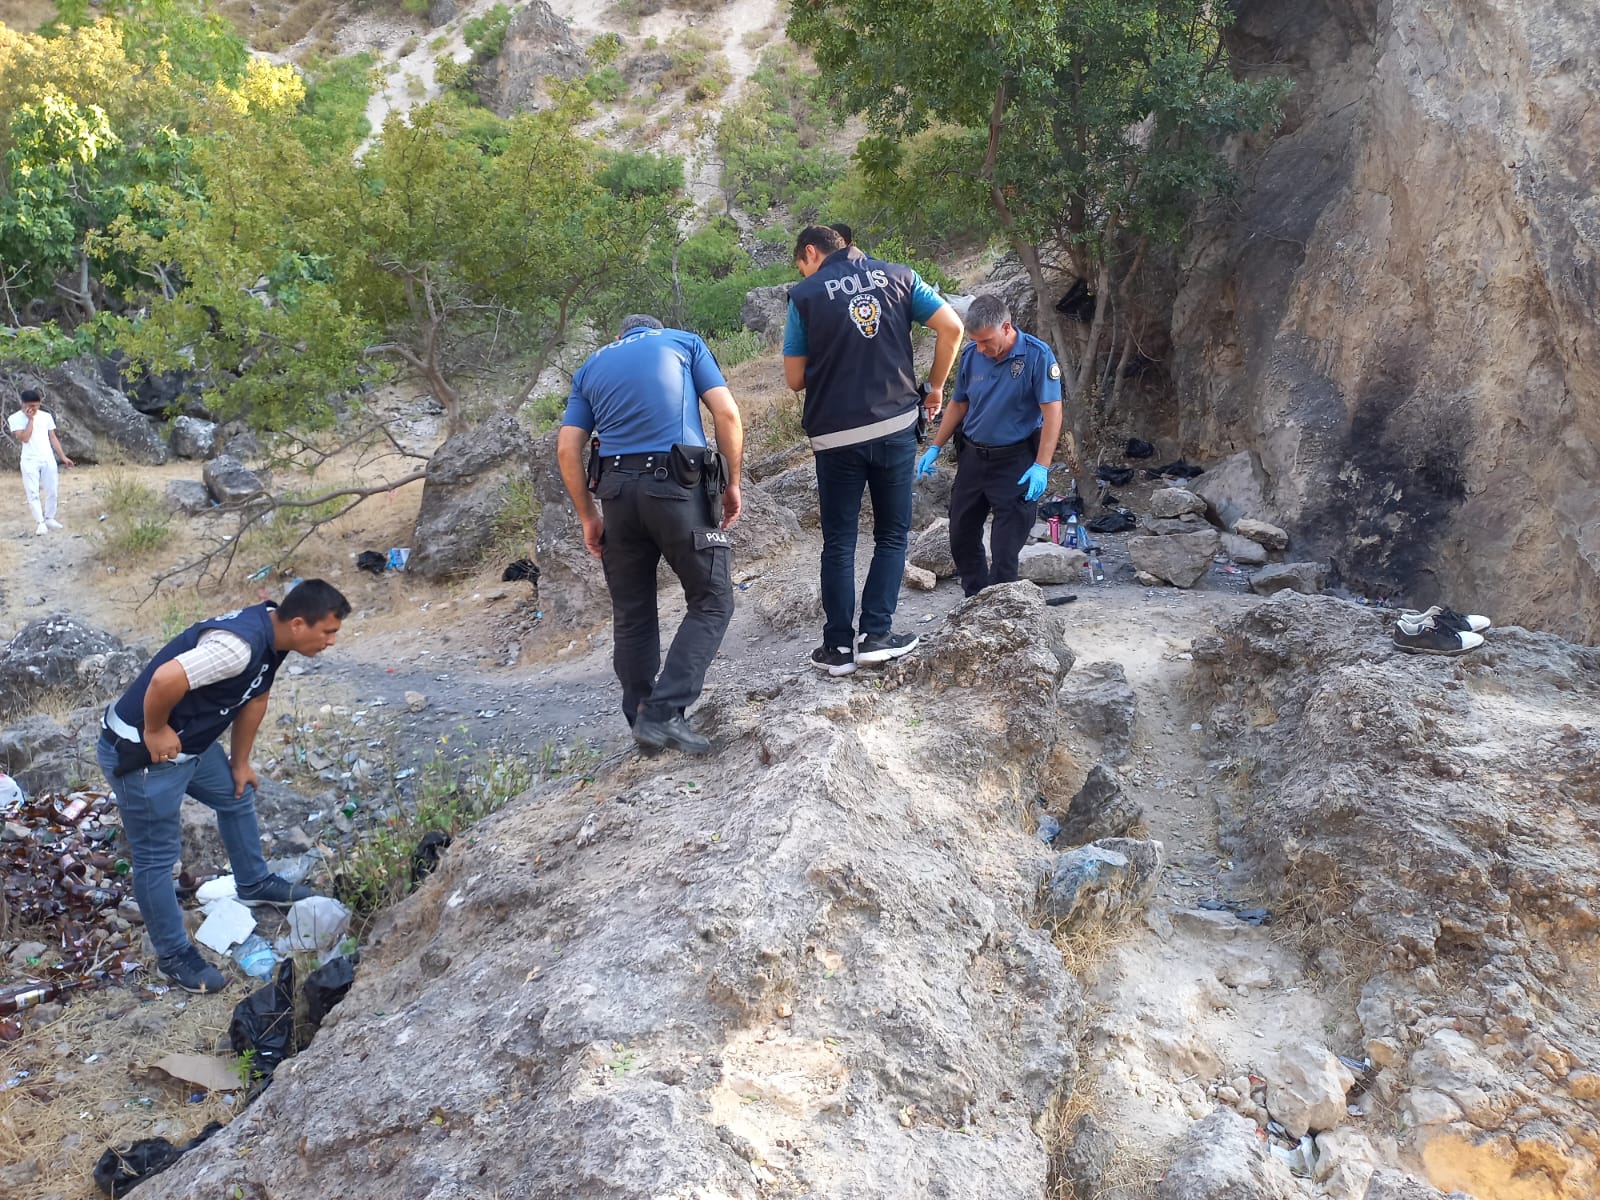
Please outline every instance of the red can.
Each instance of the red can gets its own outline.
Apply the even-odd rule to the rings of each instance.
[[[1053,516],[1048,518],[1048,526],[1050,539],[1052,543],[1059,545],[1061,540],[1060,527],[1060,521],[1059,517]]]

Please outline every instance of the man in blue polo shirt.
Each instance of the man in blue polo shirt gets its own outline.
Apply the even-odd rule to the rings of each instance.
[[[957,441],[957,472],[949,504],[951,550],[966,595],[970,597],[990,585],[1018,580],[1018,557],[1037,516],[1037,501],[1046,488],[1048,470],[1062,428],[1061,373],[1052,350],[1042,341],[1014,328],[1007,304],[997,296],[980,295],[971,303],[965,319],[972,340],[960,357],[953,397],[917,469],[919,477],[931,476],[943,445]],[[982,538],[985,518],[991,515],[990,562],[986,560]]]
[[[800,232],[795,249],[796,267],[805,278],[792,288],[783,347],[786,383],[793,391],[805,391],[801,422],[815,455],[822,535],[821,594],[825,617],[822,645],[810,656],[813,666],[835,676],[850,674],[858,663],[881,663],[908,653],[918,645],[917,636],[892,632],[909,537],[919,407],[925,404],[929,419],[937,412],[962,336],[962,322],[951,307],[909,267],[867,257],[832,228],[814,225]],[[859,629],[856,621],[855,558],[862,493],[870,489],[874,515],[874,554],[860,598]],[[936,341],[925,402],[918,398],[910,330],[915,320],[934,330]]]
[[[701,695],[706,672],[720,645],[733,612],[730,528],[739,517],[743,424],[715,357],[697,334],[666,328],[654,316],[636,315],[624,318],[617,340],[597,350],[576,372],[558,440],[558,459],[564,482],[579,517],[587,550],[602,561],[613,607],[614,668],[622,687],[622,707],[636,741],[650,751],[668,747],[699,755],[711,750],[711,741],[689,728],[684,713]],[[688,610],[662,663],[657,605],[657,569],[663,556],[683,587]],[[708,454],[700,412],[702,402],[712,416],[719,454]],[[586,476],[582,456],[592,430],[598,441],[597,458]],[[721,527],[712,513],[712,499],[720,494]]]

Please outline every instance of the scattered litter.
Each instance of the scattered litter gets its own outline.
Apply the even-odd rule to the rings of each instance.
[[[389,570],[402,571],[406,568],[411,552],[409,548],[392,548],[387,552],[386,565]]]
[[[501,578],[505,582],[511,582],[525,580],[532,584],[537,585],[541,572],[540,567],[530,559],[523,558],[514,561],[505,568]]]
[[[270,576],[272,568],[269,563],[258,568],[247,576],[248,581],[259,583],[264,581]]]
[[[377,575],[382,575],[386,569],[387,563],[386,557],[379,552],[369,550],[358,553],[355,562],[357,569]]]
[[[229,1063],[213,1056],[193,1053],[173,1053],[150,1065],[149,1070],[158,1072],[189,1085],[209,1091],[225,1092],[240,1089],[242,1081],[236,1069]]]
[[[1164,477],[1187,478],[1196,477],[1204,473],[1204,468],[1187,462],[1181,458],[1172,462],[1156,468],[1145,470],[1145,476],[1150,479],[1156,479]]]
[[[1150,443],[1138,438],[1129,438],[1124,447],[1124,457],[1130,459],[1146,459],[1155,455],[1155,447]]]
[[[107,1149],[98,1161],[93,1173],[95,1183],[106,1195],[114,1199],[127,1195],[137,1184],[162,1172],[184,1154],[201,1144],[222,1127],[221,1122],[211,1122],[193,1139],[180,1148],[164,1138],[142,1139],[122,1148]]]
[[[25,802],[25,795],[19,784],[7,774],[0,772],[0,816],[9,816],[14,812],[19,810]]]
[[[333,897],[313,896],[296,901],[288,911],[288,933],[277,941],[277,947],[282,953],[309,952],[327,953],[335,948],[348,931],[351,919],[351,911]]]
[[[307,1018],[313,1029],[320,1028],[324,1018],[346,995],[353,983],[356,960],[352,956],[339,955],[308,974],[303,990],[307,1009]]]
[[[1136,528],[1137,520],[1131,509],[1119,508],[1090,519],[1085,526],[1091,532],[1104,534],[1126,532]]]
[[[253,933],[233,950],[232,957],[239,967],[248,975],[257,979],[268,979],[277,961],[271,945],[258,934]]]
[[[294,959],[286,958],[279,966],[275,982],[259,989],[235,1005],[229,1027],[229,1042],[234,1051],[240,1055],[253,1050],[252,1067],[266,1082],[290,1052],[294,1004]]]
[[[590,812],[584,819],[575,837],[576,845],[581,848],[586,846],[598,838],[599,828],[598,813]]]
[[[1095,474],[1098,481],[1102,481],[1112,486],[1124,486],[1133,480],[1135,472],[1133,468],[1117,467],[1106,464],[1102,464],[1096,468]]]
[[[1038,840],[1048,845],[1053,844],[1061,829],[1059,820],[1054,816],[1048,813],[1040,814],[1036,836]]]
[[[1197,907],[1212,911],[1227,911],[1239,920],[1250,925],[1261,926],[1270,925],[1272,921],[1271,914],[1268,909],[1257,907],[1246,907],[1242,901],[1212,898],[1198,900]]]
[[[196,899],[207,912],[213,904],[223,899],[235,899],[237,895],[235,876],[228,874],[208,881],[200,885],[196,892]]]
[[[411,879],[413,883],[418,882],[437,869],[441,855],[452,843],[452,836],[444,831],[434,830],[424,835],[413,852],[412,857]]]
[[[1191,732],[1201,732],[1203,729],[1203,724],[1196,722],[1191,724],[1190,728]]]
[[[224,897],[212,903],[206,918],[195,935],[197,941],[220,954],[225,953],[235,944],[244,941],[254,930],[256,922],[249,908],[234,899]]]

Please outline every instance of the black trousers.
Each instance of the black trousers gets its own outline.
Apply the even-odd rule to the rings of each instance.
[[[631,726],[640,713],[653,720],[665,720],[684,711],[700,697],[707,669],[719,648],[732,615],[731,550],[727,544],[712,544],[704,535],[718,531],[703,487],[688,488],[645,472],[609,469],[602,476],[596,493],[603,504],[604,538],[602,561],[612,602],[614,635],[614,669],[622,687],[622,708]],[[663,556],[682,585],[688,609],[662,664],[657,603],[657,570]]]
[[[1034,461],[1036,452],[1031,442],[990,450],[964,440],[949,503],[951,551],[967,597],[993,584],[1017,581],[1019,555],[1037,518],[1037,503],[1024,500],[1025,489],[1018,481]],[[992,565],[986,558],[983,543],[984,521],[992,514],[989,549]]]

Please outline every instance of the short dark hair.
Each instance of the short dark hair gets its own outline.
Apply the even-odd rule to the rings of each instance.
[[[648,314],[631,314],[623,318],[620,324],[618,336],[620,337],[641,328],[660,330],[664,328],[663,323],[655,317]]]
[[[793,259],[797,262],[802,258],[807,247],[815,247],[825,255],[830,254],[844,248],[846,243],[838,231],[828,226],[811,225],[802,230],[798,236],[794,248]]]
[[[841,236],[847,246],[852,245],[854,241],[852,228],[847,224],[840,222],[837,222],[828,224],[828,228],[831,228]]]
[[[38,403],[42,402],[42,397],[40,392],[34,388],[28,388],[23,390],[18,394],[21,404]]]
[[[980,294],[973,299],[967,310],[964,324],[969,331],[980,331],[990,329],[996,329],[1013,319],[1007,302],[1002,297],[992,294]]]
[[[298,618],[311,625],[318,624],[331,615],[342,621],[351,611],[352,606],[345,596],[329,583],[320,579],[308,579],[291,588],[277,608],[276,613],[280,621],[288,622]]]

